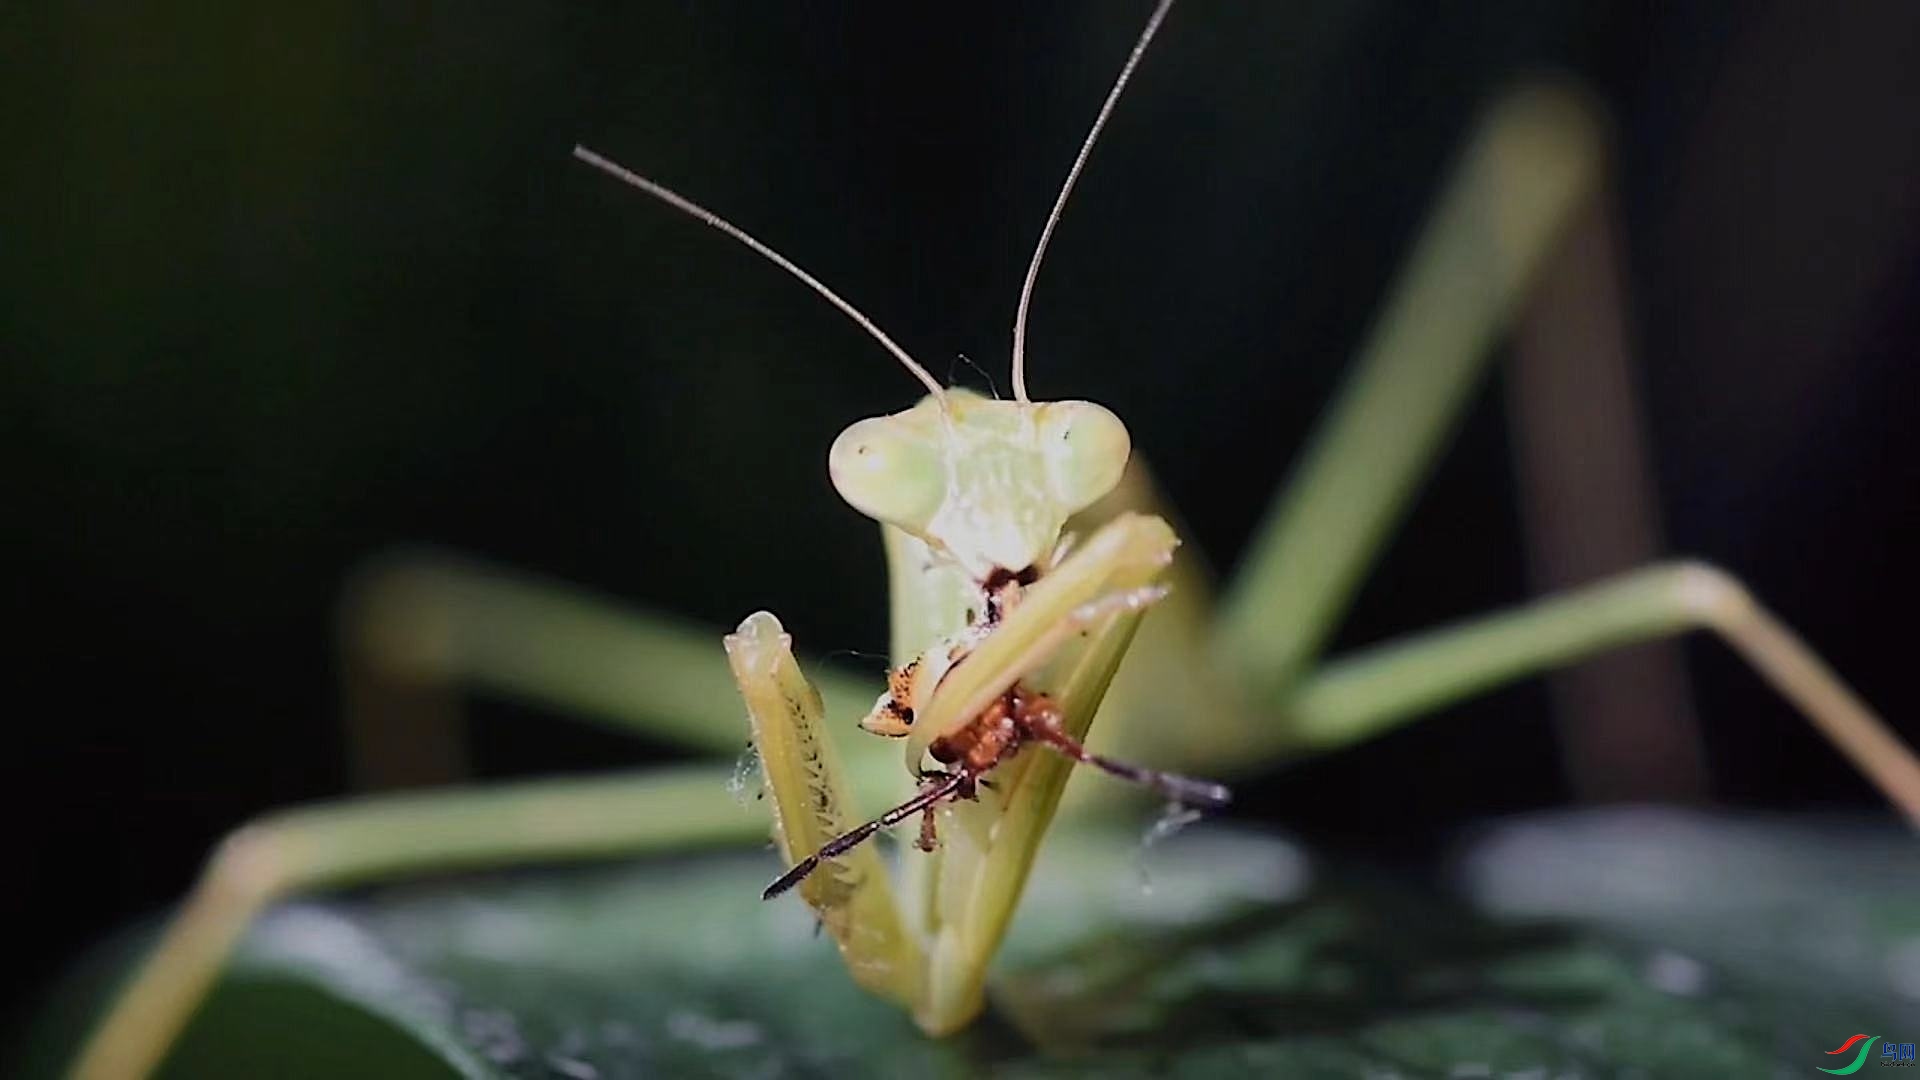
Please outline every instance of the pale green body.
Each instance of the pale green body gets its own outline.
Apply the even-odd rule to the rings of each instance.
[[[1663,564],[1323,663],[1324,641],[1474,386],[1532,276],[1599,172],[1597,125],[1577,100],[1534,88],[1498,103],[1474,135],[1360,357],[1352,380],[1300,462],[1214,620],[1205,575],[1182,559],[1163,565],[1176,542],[1141,471],[1110,477],[1111,455],[1066,461],[1004,439],[1033,415],[980,413],[994,436],[854,482],[853,500],[885,520],[896,659],[963,628],[973,578],[983,565],[1049,559],[1063,523],[1097,488],[1122,480],[1107,506],[1089,509],[1081,547],[1049,571],[1004,624],[944,681],[910,746],[965,717],[1011,679],[1031,676],[1057,695],[1082,730],[1111,681],[1116,685],[1098,734],[1144,764],[1225,775],[1249,770],[1283,752],[1346,744],[1473,692],[1631,642],[1702,628],[1718,633],[1788,697],[1910,818],[1920,822],[1920,764],[1870,709],[1730,577],[1700,563]],[[830,669],[802,679],[777,620],[756,614],[730,638],[726,665],[706,636],[552,586],[466,563],[390,564],[358,584],[344,618],[356,709],[381,718],[390,693],[421,714],[422,688],[479,688],[537,699],[729,758],[738,750],[741,693],[749,704],[789,856],[910,792],[895,747],[853,730],[875,687]],[[290,893],[439,869],[618,855],[764,838],[766,817],[727,794],[728,765],[407,797],[378,796],[284,812],[239,829],[214,855],[202,880],[82,1051],[75,1075],[114,1079],[142,1075],[159,1062],[255,914]],[[952,1031],[979,1009],[990,963],[1071,771],[1061,759],[1027,752],[1010,765],[995,797],[951,810],[937,855],[903,859],[907,881],[896,889],[870,845],[801,885],[864,985],[903,1004],[930,1032]],[[1172,587],[1148,617],[1100,601],[1156,580]],[[860,428],[910,443],[940,421],[923,402],[907,427]],[[970,505],[946,505],[961,486],[980,493]],[[991,404],[950,394],[966,411]]]

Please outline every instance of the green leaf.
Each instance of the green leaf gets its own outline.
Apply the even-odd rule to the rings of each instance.
[[[765,855],[722,854],[595,870],[470,878],[285,906],[263,921],[170,1060],[165,1075],[565,1077],[896,1075],[1241,1075],[1414,1077],[1725,1076],[1811,1075],[1850,1034],[1920,1040],[1920,876],[1909,838],[1884,831],[1770,825],[1640,811],[1530,821],[1495,832],[1460,861],[1461,897],[1443,898],[1370,873],[1313,871],[1296,848],[1270,837],[1198,828],[1142,851],[1138,836],[1058,836],[1042,855],[1001,965],[994,1007],[983,1022],[954,1040],[928,1041],[896,1010],[856,989],[800,904],[759,902],[758,890],[776,869]],[[49,1018],[40,1037],[60,1044],[60,1021]]]

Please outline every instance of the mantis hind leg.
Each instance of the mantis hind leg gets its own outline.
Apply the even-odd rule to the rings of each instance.
[[[213,985],[254,918],[276,902],[295,894],[445,870],[593,858],[748,839],[763,830],[762,817],[744,810],[726,793],[726,768],[695,768],[588,780],[525,782],[480,789],[368,797],[272,813],[232,833],[215,851],[195,887],[116,997],[82,1048],[71,1074],[82,1080],[106,1080],[147,1075],[158,1065]]]

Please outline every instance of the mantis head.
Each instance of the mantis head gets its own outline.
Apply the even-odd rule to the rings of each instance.
[[[836,488],[851,505],[874,519],[899,528],[948,556],[978,581],[997,568],[1017,572],[1037,565],[1045,570],[1069,516],[1103,496],[1118,483],[1130,453],[1130,439],[1122,422],[1109,410],[1085,401],[1035,403],[1027,395],[1025,358],[1027,316],[1043,257],[1072,189],[1118,99],[1173,1],[1160,0],[1081,146],[1036,243],[1016,309],[1012,350],[1012,401],[989,400],[965,391],[943,389],[928,371],[866,315],[790,259],[703,206],[578,145],[574,156],[725,234],[800,281],[862,328],[929,391],[928,397],[904,412],[860,421],[843,432],[830,451],[830,470]]]
[[[1118,483],[1130,455],[1130,437],[1122,421],[1110,410],[1087,401],[1033,402],[991,400],[965,390],[946,390],[940,398],[930,395],[904,412],[858,421],[838,436],[829,453],[830,475],[842,498],[865,515],[909,533],[952,558],[978,581],[996,568],[1017,571],[1046,563],[1057,544],[1067,519],[1108,493]]]

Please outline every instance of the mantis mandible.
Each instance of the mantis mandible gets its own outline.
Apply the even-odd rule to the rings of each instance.
[[[1037,244],[1015,319],[1013,401],[992,401],[942,386],[866,317],[757,240],[736,237],[807,282],[881,341],[929,391],[906,412],[858,423],[835,446],[833,466],[843,496],[885,524],[896,671],[922,660],[874,709],[870,686],[830,670],[803,678],[778,620],[758,613],[728,638],[726,667],[709,641],[692,646],[658,625],[468,566],[400,567],[357,595],[363,649],[391,670],[560,702],[716,752],[733,746],[745,694],[789,866],[814,869],[796,881],[863,985],[900,1003],[934,1034],[960,1028],[982,1007],[990,962],[1073,769],[1067,757],[1023,751],[984,775],[978,801],[935,796],[936,851],[906,858],[898,888],[871,845],[849,847],[810,867],[806,860],[858,827],[871,788],[903,807],[900,768],[841,767],[836,739],[865,711],[870,729],[903,736],[910,772],[928,773],[926,751],[1013,693],[1042,696],[1076,746],[1106,697],[1100,732],[1167,793],[1217,803],[1217,793],[1161,768],[1208,774],[1242,772],[1283,752],[1347,745],[1458,698],[1628,643],[1707,628],[1723,638],[1800,709],[1910,819],[1920,822],[1920,764],[1884,723],[1732,577],[1703,563],[1665,563],[1322,663],[1327,637],[1472,388],[1503,328],[1601,166],[1600,136],[1586,106],[1561,91],[1528,87],[1495,104],[1470,140],[1341,394],[1212,617],[1206,581],[1181,554],[1118,418],[1088,403],[1032,404],[1026,390],[1025,324],[1042,254],[1104,121],[1170,3],[1162,1],[1084,143]],[[256,913],[293,892],[455,867],[613,855],[764,836],[764,823],[733,805],[719,767],[405,797],[374,797],[274,814],[233,834],[86,1047],[75,1072],[100,1077],[138,1076],[158,1062]],[[1050,493],[985,492],[956,532],[942,516],[958,469]],[[955,453],[974,430],[1051,432],[1075,452],[1016,456],[988,434]],[[687,692],[630,693],[618,673],[649,666],[689,671]],[[650,181],[627,177],[716,227],[718,219]],[[916,711],[910,725],[883,705],[905,697]],[[1019,592],[983,633],[985,606]]]

